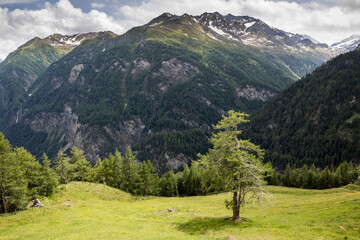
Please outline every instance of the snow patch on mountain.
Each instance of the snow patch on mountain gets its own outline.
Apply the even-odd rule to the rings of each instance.
[[[209,23],[209,28],[211,29],[218,34],[226,37],[228,36],[228,34],[224,32],[224,31],[220,29],[215,27],[216,26],[211,25],[214,23],[211,21]]]
[[[252,26],[257,22],[255,21],[250,22],[244,23],[245,27],[248,28]]]
[[[95,38],[106,34],[113,35],[111,36],[116,37],[117,35],[109,31],[107,32],[97,32],[83,33],[72,35],[64,35],[56,33],[45,38],[48,42],[51,45],[56,47],[65,48],[73,48],[80,45],[82,42],[86,40]]]
[[[163,21],[159,21],[161,22],[151,24],[150,27],[154,27],[161,24]]]
[[[280,47],[288,49],[293,52],[323,52],[331,56],[337,55],[335,50],[324,44],[312,41],[310,37],[298,34],[283,31],[279,29],[270,26],[258,19],[247,16],[234,16],[230,14],[224,16],[216,12],[214,13],[205,13],[194,18],[195,21],[207,27],[212,31],[207,33],[209,37],[215,39],[215,36],[220,35],[230,40],[241,42],[246,45],[250,45],[258,47],[264,47],[268,49],[272,49]],[[216,37],[218,41],[221,38]],[[206,28],[204,28],[205,32]]]
[[[333,48],[337,50],[342,53],[344,53],[355,50],[360,43],[360,35],[353,35],[339,42],[335,43],[331,45],[332,47]]]

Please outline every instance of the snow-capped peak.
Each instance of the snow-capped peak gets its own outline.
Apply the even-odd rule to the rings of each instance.
[[[332,47],[342,53],[348,52],[353,50],[357,48],[360,43],[360,35],[353,35],[339,42],[335,43],[331,45]]]
[[[115,36],[117,35],[111,32],[92,32],[90,33],[83,33],[72,35],[62,35],[57,33],[49,36],[44,39],[48,40],[49,44],[56,47],[65,48],[73,48],[79,45],[84,41],[86,40],[95,38],[103,34],[109,34]]]

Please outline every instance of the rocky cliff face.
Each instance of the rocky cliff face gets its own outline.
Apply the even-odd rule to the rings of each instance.
[[[113,150],[113,145],[116,145],[120,149],[126,149],[139,141],[142,132],[145,127],[140,119],[136,119],[125,121],[120,121],[116,127],[111,125],[97,126],[90,126],[87,124],[81,124],[78,120],[78,116],[72,112],[70,106],[60,113],[55,113],[43,112],[36,115],[31,119],[25,119],[25,124],[30,126],[31,130],[35,132],[45,132],[51,137],[48,141],[48,144],[54,144],[65,152],[70,151],[73,146],[75,146],[85,151],[90,162],[95,163],[98,157],[102,156]],[[56,139],[54,143],[51,138]]]

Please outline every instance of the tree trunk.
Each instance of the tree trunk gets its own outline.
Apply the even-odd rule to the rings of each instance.
[[[238,202],[238,192],[236,191],[234,192],[233,193],[233,215],[232,220],[235,221],[239,221],[240,219],[239,212],[240,214],[240,202]]]
[[[3,203],[4,213],[7,213],[7,205],[6,198],[5,187],[3,186],[1,186],[2,193],[2,197]]]

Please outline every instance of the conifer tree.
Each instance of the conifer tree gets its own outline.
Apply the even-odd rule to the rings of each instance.
[[[196,164],[192,164],[188,176],[185,180],[184,187],[184,191],[185,195],[190,196],[200,195],[201,191],[201,179],[199,175],[198,170],[196,166]]]
[[[180,175],[177,180],[177,185],[178,193],[181,195],[186,195],[185,187],[185,183],[189,175],[190,171],[190,170],[187,164],[184,164],[184,170],[182,172],[176,173]]]
[[[14,157],[24,172],[24,178],[26,179],[27,183],[28,190],[27,194],[30,198],[35,199],[39,197],[40,179],[41,178],[40,173],[41,166],[40,164],[33,155],[22,147],[18,148],[15,148],[13,151]]]
[[[121,189],[121,170],[123,162],[123,158],[118,150],[116,150],[114,154],[109,154],[109,157],[104,159],[102,163],[102,180],[104,180],[105,184],[112,187],[116,188]]]
[[[200,159],[200,164],[208,168],[213,177],[217,179],[217,183],[226,190],[231,191],[233,195],[232,201],[227,201],[227,206],[232,209],[233,213],[232,221],[240,221],[240,207],[246,203],[249,194],[259,200],[263,199],[265,195],[263,184],[263,166],[261,161],[264,153],[258,146],[253,144],[248,140],[242,140],[237,137],[242,131],[238,130],[238,125],[249,121],[244,119],[249,115],[229,110],[227,116],[223,116],[222,120],[213,128],[219,131],[213,135],[211,139],[215,146],[205,155],[199,155]]]
[[[291,186],[291,180],[292,170],[290,165],[289,162],[286,166],[286,168],[283,178],[283,182],[284,186]]]
[[[299,179],[299,183],[302,188],[305,188],[307,184],[308,176],[309,172],[308,171],[308,166],[305,164],[304,164],[299,173],[300,174]]]
[[[57,186],[58,186],[58,180],[55,171],[50,167],[51,163],[46,154],[44,153],[42,157],[42,163],[40,171],[41,180],[40,183],[40,194],[44,196],[48,196],[52,195],[55,191]]]
[[[74,146],[71,151],[70,155],[70,159],[69,161],[71,165],[71,171],[70,175],[72,180],[83,181],[89,181],[91,178],[91,172],[92,170],[90,162],[86,160],[86,158],[84,154],[84,151],[79,149],[75,146]]]
[[[177,183],[173,170],[171,169],[161,177],[159,184],[160,188],[160,195],[163,196],[170,197],[177,196],[178,194],[177,187]]]
[[[27,199],[27,181],[25,177],[25,172],[22,167],[20,162],[15,158],[15,154],[12,152],[12,148],[8,141],[3,137],[5,136],[0,132],[0,212],[8,213],[14,211],[19,210],[25,207]]]
[[[103,162],[100,157],[98,159],[94,167],[93,168],[92,175],[93,173],[92,180],[93,181],[98,183],[102,183],[105,184],[105,174]]]
[[[70,180],[70,176],[71,166],[69,162],[70,161],[69,157],[65,154],[64,154],[62,150],[60,149],[57,155],[55,162],[55,171],[57,174],[60,180],[60,184],[61,183],[65,185],[65,192],[66,190],[66,185]]]
[[[319,189],[323,189],[332,187],[332,182],[331,175],[330,171],[328,167],[326,167],[320,174],[318,184],[317,188],[318,187]]]
[[[138,188],[139,184],[139,177],[138,173],[137,164],[134,156],[130,147],[128,147],[124,157],[123,162],[121,168],[121,189],[125,191],[133,194],[137,193]]]
[[[350,183],[349,168],[349,164],[347,162],[343,162],[337,167],[336,172],[336,174],[340,180],[340,184],[342,185],[346,185]]]
[[[156,194],[157,190],[157,185],[156,187],[157,181],[157,174],[154,173],[154,168],[150,160],[146,161],[148,162],[143,161],[145,162],[140,163],[139,170],[139,193],[144,196],[147,195]]]
[[[319,175],[314,163],[313,163],[309,169],[307,184],[308,187],[309,185],[309,188],[316,188],[318,184],[317,181],[318,183],[318,175]]]

